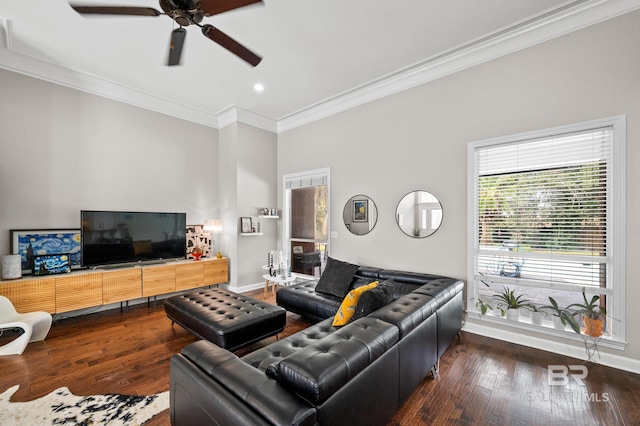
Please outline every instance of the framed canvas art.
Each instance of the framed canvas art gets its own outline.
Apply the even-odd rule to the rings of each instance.
[[[62,254],[56,254],[34,255],[33,265],[33,274],[38,276],[47,275],[67,273],[71,272],[70,257],[68,253],[64,253]]]
[[[368,222],[368,200],[353,200],[353,222]]]
[[[80,229],[20,229],[16,230],[10,230],[11,236],[11,253],[21,255],[22,269],[22,274],[32,274],[34,267],[34,256],[67,254],[69,258],[69,264],[71,269],[77,269],[81,267],[81,236]]]
[[[251,217],[241,217],[241,232],[244,233],[251,233],[252,231],[252,221]]]

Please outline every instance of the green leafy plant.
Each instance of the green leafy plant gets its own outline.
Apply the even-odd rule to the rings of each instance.
[[[546,305],[540,308],[542,309],[550,311],[552,315],[559,318],[564,326],[569,325],[572,329],[572,330],[578,334],[580,334],[580,328],[579,324],[574,317],[572,312],[566,308],[561,308],[555,300],[551,297],[549,297],[550,305]]]
[[[495,295],[494,296],[495,301],[496,299],[498,310],[499,308],[503,317],[508,309],[517,309],[525,307],[529,307],[531,305],[529,300],[524,298],[523,295],[516,296],[514,290],[509,289],[509,287],[505,286],[502,292]]]
[[[493,310],[493,306],[486,302],[480,299],[478,299],[476,303],[476,307],[480,310],[481,314],[484,315],[490,310]]]
[[[572,312],[573,316],[583,315],[591,319],[604,319],[607,313],[606,308],[602,306],[598,303],[599,299],[600,299],[598,295],[594,295],[590,301],[587,301],[584,287],[582,292],[584,303],[582,304],[575,303],[568,306],[567,308],[573,308],[571,307],[579,308]],[[579,333],[579,329],[577,332]]]
[[[531,303],[524,306],[527,310],[528,309],[533,312],[546,313],[543,309],[543,307]]]

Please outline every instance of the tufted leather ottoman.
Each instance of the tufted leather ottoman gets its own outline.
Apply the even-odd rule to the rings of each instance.
[[[173,323],[177,323],[200,338],[205,339],[221,347],[232,351],[276,334],[283,330],[286,322],[286,310],[280,307],[220,288],[212,288],[189,293],[168,298],[164,303],[165,312]]]

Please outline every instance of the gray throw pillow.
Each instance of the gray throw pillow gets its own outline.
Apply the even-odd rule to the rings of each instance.
[[[334,259],[329,257],[324,271],[321,276],[315,289],[316,292],[330,294],[343,299],[349,291],[353,277],[360,266]]]
[[[361,296],[358,302],[353,316],[350,321],[351,322],[368,315],[372,312],[390,303],[394,300],[394,283],[391,279],[382,282],[372,289],[364,292]]]

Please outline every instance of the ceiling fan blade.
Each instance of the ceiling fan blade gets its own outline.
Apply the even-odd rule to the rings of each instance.
[[[246,6],[256,3],[261,3],[263,0],[198,0],[198,6],[199,10],[203,12],[206,16],[210,16]]]
[[[81,14],[90,14],[113,15],[149,16],[157,16],[162,15],[162,12],[152,8],[144,7],[116,6],[83,6],[70,4],[71,7],[77,12]]]
[[[255,67],[259,64],[262,58],[251,51],[232,38],[213,26],[208,24],[202,25],[202,31],[204,35],[220,45],[248,63]]]
[[[179,65],[183,46],[185,39],[187,31],[182,27],[176,29],[172,32],[169,52],[168,61],[168,66]]]

